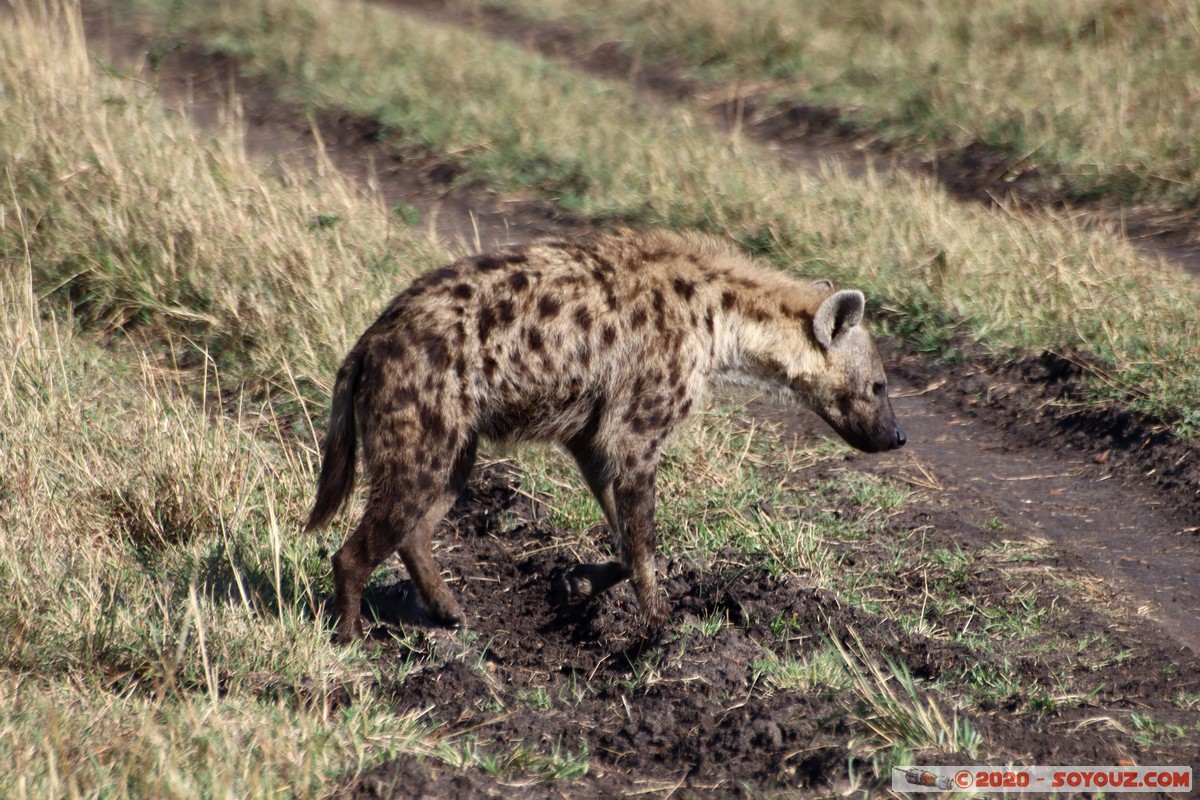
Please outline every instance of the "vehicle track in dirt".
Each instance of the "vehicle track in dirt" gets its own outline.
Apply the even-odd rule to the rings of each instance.
[[[442,0],[368,0],[375,5],[415,13],[443,24],[472,27],[496,38],[512,42],[598,77],[630,82],[649,106],[664,108],[681,102],[705,112],[712,124],[727,132],[740,131],[794,167],[817,173],[832,161],[851,176],[902,169],[934,177],[956,199],[994,206],[1004,204],[1013,212],[1028,214],[1033,225],[1045,224],[1039,216],[1042,209],[1053,208],[1072,219],[1082,228],[1103,228],[1125,236],[1144,256],[1200,277],[1200,235],[1194,215],[1151,208],[1112,208],[1098,204],[1070,209],[1064,197],[1039,188],[1040,170],[976,144],[963,150],[922,156],[883,142],[844,119],[838,109],[797,102],[770,102],[753,87],[707,85],[668,65],[646,65],[621,48],[621,42],[591,43],[579,26],[566,22],[536,20],[506,8],[485,3],[465,9]]]

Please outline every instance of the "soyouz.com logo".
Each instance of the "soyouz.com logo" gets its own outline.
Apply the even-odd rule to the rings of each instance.
[[[1028,767],[950,766],[909,766],[892,768],[892,790],[903,793],[964,791],[1044,792],[1065,791],[1142,792],[1190,792],[1192,787],[1192,768],[1188,766],[1138,767],[1104,766],[1032,766]]]

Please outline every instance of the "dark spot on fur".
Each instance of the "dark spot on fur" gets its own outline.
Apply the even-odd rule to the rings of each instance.
[[[524,253],[499,253],[479,256],[475,258],[475,266],[477,270],[484,272],[498,270],[510,265],[527,263],[528,259]]]
[[[506,325],[511,324],[515,318],[515,312],[513,303],[508,300],[502,300],[496,306],[496,311],[497,317],[500,323]]]
[[[459,277],[460,277],[460,270],[454,265],[442,267],[427,273],[416,281],[408,291],[411,293],[415,289],[434,288]]]
[[[781,304],[781,312],[785,317],[796,320],[807,320],[812,317],[806,310],[785,304]]]
[[[431,369],[436,371],[446,369],[450,362],[450,351],[444,339],[436,334],[426,334],[419,339],[424,350]]]
[[[731,309],[735,305],[736,299],[736,295],[732,292],[727,290],[722,293],[721,300],[722,308],[727,311]]]
[[[675,254],[671,251],[664,249],[651,250],[643,249],[640,254],[640,260],[643,264],[661,261],[670,257]]]
[[[391,361],[401,361],[405,359],[407,355],[407,350],[404,344],[397,335],[389,335],[377,339],[378,343],[375,349],[384,360]]]
[[[692,298],[695,292],[695,283],[679,277],[676,277],[673,282],[673,287],[675,291],[683,300],[688,301]]]
[[[490,307],[485,307],[480,309],[478,317],[479,337],[481,345],[486,343],[496,322],[496,318],[495,311]]]
[[[451,291],[452,295],[458,298],[466,300],[471,298],[474,292],[471,286],[465,283],[461,283],[454,286]]]
[[[661,332],[666,331],[665,300],[660,290],[656,289],[652,291],[653,305],[653,309],[655,314],[657,329]]]
[[[460,379],[465,375],[466,367],[465,358],[460,354],[455,360],[454,365],[454,369],[457,375]]]
[[[530,348],[536,351],[542,350],[544,343],[543,337],[540,331],[535,328],[531,327],[526,329],[526,338]]]
[[[639,307],[631,313],[630,322],[631,328],[635,330],[642,328],[645,324],[647,320],[647,313],[645,308]]]
[[[424,434],[428,437],[439,439],[443,438],[446,434],[447,430],[443,417],[437,410],[426,404],[422,404],[419,409],[419,418]]]
[[[583,367],[589,367],[591,360],[591,348],[586,344],[581,344],[576,355],[578,360]]]
[[[574,318],[576,322],[585,332],[590,330],[592,323],[592,318],[588,309],[584,306],[578,306],[575,311]]]
[[[491,379],[497,370],[498,364],[495,359],[486,356],[483,360],[482,367],[485,377]]]
[[[404,406],[415,404],[419,399],[419,394],[415,386],[411,384],[405,384],[396,389],[393,395],[393,401],[398,404]]]
[[[520,292],[525,290],[529,285],[529,279],[525,273],[521,271],[511,273],[507,279],[507,283],[513,292]]]
[[[710,335],[714,334],[715,330],[714,317],[714,310],[710,308],[706,310],[705,321],[705,325],[707,330]]]
[[[544,296],[539,300],[538,307],[538,314],[544,319],[552,318],[557,315],[562,306],[561,301],[554,297],[550,296]]]
[[[422,471],[417,474],[415,482],[417,488],[422,491],[428,491],[434,487],[434,481],[430,472],[426,471]]]
[[[692,407],[692,399],[687,399],[681,404],[679,411],[679,416],[682,417],[687,415],[690,411]]]
[[[610,347],[614,344],[616,336],[616,330],[614,326],[606,323],[602,330],[602,342],[606,347]]]

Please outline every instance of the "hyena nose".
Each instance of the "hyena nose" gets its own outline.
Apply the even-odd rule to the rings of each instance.
[[[895,448],[903,447],[906,443],[906,436],[903,430],[898,427],[895,430]]]

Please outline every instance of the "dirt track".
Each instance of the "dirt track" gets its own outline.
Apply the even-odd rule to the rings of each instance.
[[[896,653],[927,682],[972,666],[974,654],[935,637],[918,637],[847,607],[795,577],[781,582],[736,561],[667,564],[667,586],[678,620],[697,620],[723,613],[730,621],[714,636],[686,633],[670,644],[638,640],[629,595],[622,592],[579,613],[565,613],[551,598],[551,577],[574,563],[572,555],[545,546],[555,534],[501,466],[475,480],[442,539],[441,566],[460,579],[454,586],[482,639],[467,651],[450,635],[431,629],[420,652],[382,652],[380,656],[423,665],[395,692],[398,709],[436,708],[447,736],[480,729],[538,746],[586,744],[593,770],[583,782],[499,787],[490,775],[441,769],[405,757],[346,783],[345,797],[389,797],[403,789],[433,796],[530,797],[588,796],[637,790],[695,797],[715,787],[846,789],[853,783],[844,743],[858,732],[838,697],[777,693],[759,684],[752,665],[761,647],[779,647],[781,656],[812,655],[823,631],[848,641],[857,633],[866,651]],[[857,470],[908,482],[919,491],[887,530],[976,554],[1010,540],[1029,542],[1030,567],[1020,574],[1001,566],[966,577],[962,592],[1001,597],[1029,589],[1040,603],[1060,610],[1040,633],[1059,654],[1017,665],[1026,679],[1089,699],[1046,714],[1016,714],[1031,698],[1005,697],[970,719],[995,751],[1038,763],[1199,763],[1192,752],[1165,744],[1134,753],[1115,728],[1093,720],[1135,707],[1158,718],[1192,721],[1169,701],[1180,692],[1200,692],[1200,542],[1195,521],[1198,457],[1194,449],[1162,450],[1177,474],[1164,485],[1141,479],[1150,458],[1138,448],[1154,431],[1141,427],[1081,448],[1067,442],[1087,437],[1044,410],[1047,399],[1071,381],[963,367],[942,374],[892,345],[897,410],[908,430],[910,447],[886,457],[851,456],[794,478],[805,482],[833,470]],[[445,160],[396,153],[369,121],[323,111],[315,120],[334,164],[374,186],[390,204],[407,203],[443,241],[482,248],[581,227],[538,201],[509,201],[480,186],[463,185]],[[197,120],[210,125],[227,106],[231,84],[241,92],[249,149],[266,158],[309,160],[313,145],[309,122],[299,108],[280,101],[270,84],[237,76],[237,64],[193,48],[165,60],[157,77],[167,103],[185,102]],[[421,622],[407,583],[400,576],[371,599],[384,623]],[[921,604],[922,589],[883,552],[848,553],[873,563],[892,586],[889,603]],[[1132,656],[1096,673],[1070,654],[1072,645],[1102,632]],[[777,426],[779,435],[810,439],[823,428],[814,417],[753,402],[749,412]],[[542,711],[513,700],[521,687],[545,687],[557,700]],[[797,635],[781,644],[765,627],[778,614],[791,614]],[[110,38],[115,59],[134,57],[142,43],[123,33]],[[648,82],[655,102],[674,102],[681,88]],[[946,631],[977,623],[950,613],[931,622]],[[595,690],[564,709],[560,700],[585,683]],[[497,528],[502,510],[519,521],[514,527]],[[838,147],[823,147],[812,158],[835,157]],[[494,681],[469,665],[481,657]]]

